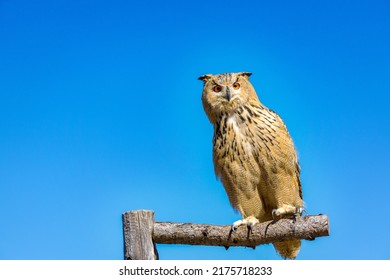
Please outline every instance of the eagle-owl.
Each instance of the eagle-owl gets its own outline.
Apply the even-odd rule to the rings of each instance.
[[[239,211],[243,219],[233,223],[232,230],[245,223],[250,230],[257,222],[263,222],[302,214],[303,207],[302,192],[300,178],[300,169],[295,148],[292,140],[282,119],[273,111],[264,106],[259,100],[255,91],[249,80],[251,73],[247,72],[204,75],[198,78],[204,82],[202,101],[204,109],[210,121],[214,125],[213,148],[213,160],[216,175],[220,178],[226,191],[233,208]],[[300,239],[274,243],[274,247],[283,258],[295,259],[300,248]]]

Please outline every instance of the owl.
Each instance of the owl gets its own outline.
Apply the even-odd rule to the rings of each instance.
[[[208,74],[198,78],[204,82],[202,97],[203,108],[208,118],[214,127],[213,146],[213,159],[216,176],[221,180],[233,208],[241,214],[242,219],[232,223],[232,231],[245,224],[250,231],[256,223],[275,220],[288,217],[298,217],[302,214],[303,208],[302,191],[300,179],[300,169],[294,144],[284,123],[277,113],[268,108],[261,103],[249,79],[251,73],[245,72],[212,75]],[[300,240],[277,242],[273,244],[276,250],[283,258],[293,259],[297,256],[301,245]]]

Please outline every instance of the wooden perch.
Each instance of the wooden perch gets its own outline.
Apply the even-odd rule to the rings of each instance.
[[[302,217],[299,221],[295,222],[291,219],[282,219],[276,222],[266,222],[255,225],[252,232],[248,235],[248,229],[244,226],[240,227],[229,236],[231,226],[219,226],[202,224],[180,223],[172,223],[168,222],[164,223],[156,222],[154,226],[153,238],[156,243],[165,244],[185,244],[198,245],[221,246],[243,246],[252,247],[277,241],[300,239],[314,240],[317,237],[329,235],[329,229],[328,220],[326,215],[320,215],[316,216],[308,216]]]
[[[231,225],[224,226],[220,226],[205,224],[179,223],[165,222],[154,222],[154,212],[146,210],[140,210],[123,213],[123,217],[125,248],[125,259],[158,259],[155,244],[184,244],[197,245],[220,246],[241,246],[254,247],[263,244],[272,243],[279,241],[298,239],[314,240],[316,237],[329,236],[329,225],[327,215],[306,216],[302,217],[297,221],[290,219],[282,219],[275,222],[270,221],[255,225],[250,235],[246,227],[241,227],[231,234],[230,231]],[[146,251],[150,253],[142,252]]]

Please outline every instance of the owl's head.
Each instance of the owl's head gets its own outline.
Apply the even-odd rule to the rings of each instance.
[[[239,107],[248,103],[248,101],[252,99],[258,100],[257,96],[253,87],[248,79],[251,73],[247,72],[240,72],[236,73],[227,73],[215,75],[207,74],[198,78],[204,82],[204,86],[202,96],[202,101],[204,109],[209,119],[214,124],[219,116],[224,113],[232,113]]]

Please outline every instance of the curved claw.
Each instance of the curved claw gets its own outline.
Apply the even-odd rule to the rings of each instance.
[[[249,223],[248,222],[247,227],[249,233],[253,233],[253,226],[255,226],[251,223]]]
[[[303,215],[301,214],[304,212],[306,212],[307,213],[304,207],[300,206],[298,206],[297,208],[296,206],[296,210],[295,214]]]
[[[275,218],[277,210],[278,209],[273,209],[272,212],[272,217],[275,222],[276,219]],[[279,216],[278,214],[277,216]]]
[[[299,221],[301,217],[303,212],[307,212],[306,211],[302,206],[297,206],[295,210],[295,212],[293,216],[294,222]]]

